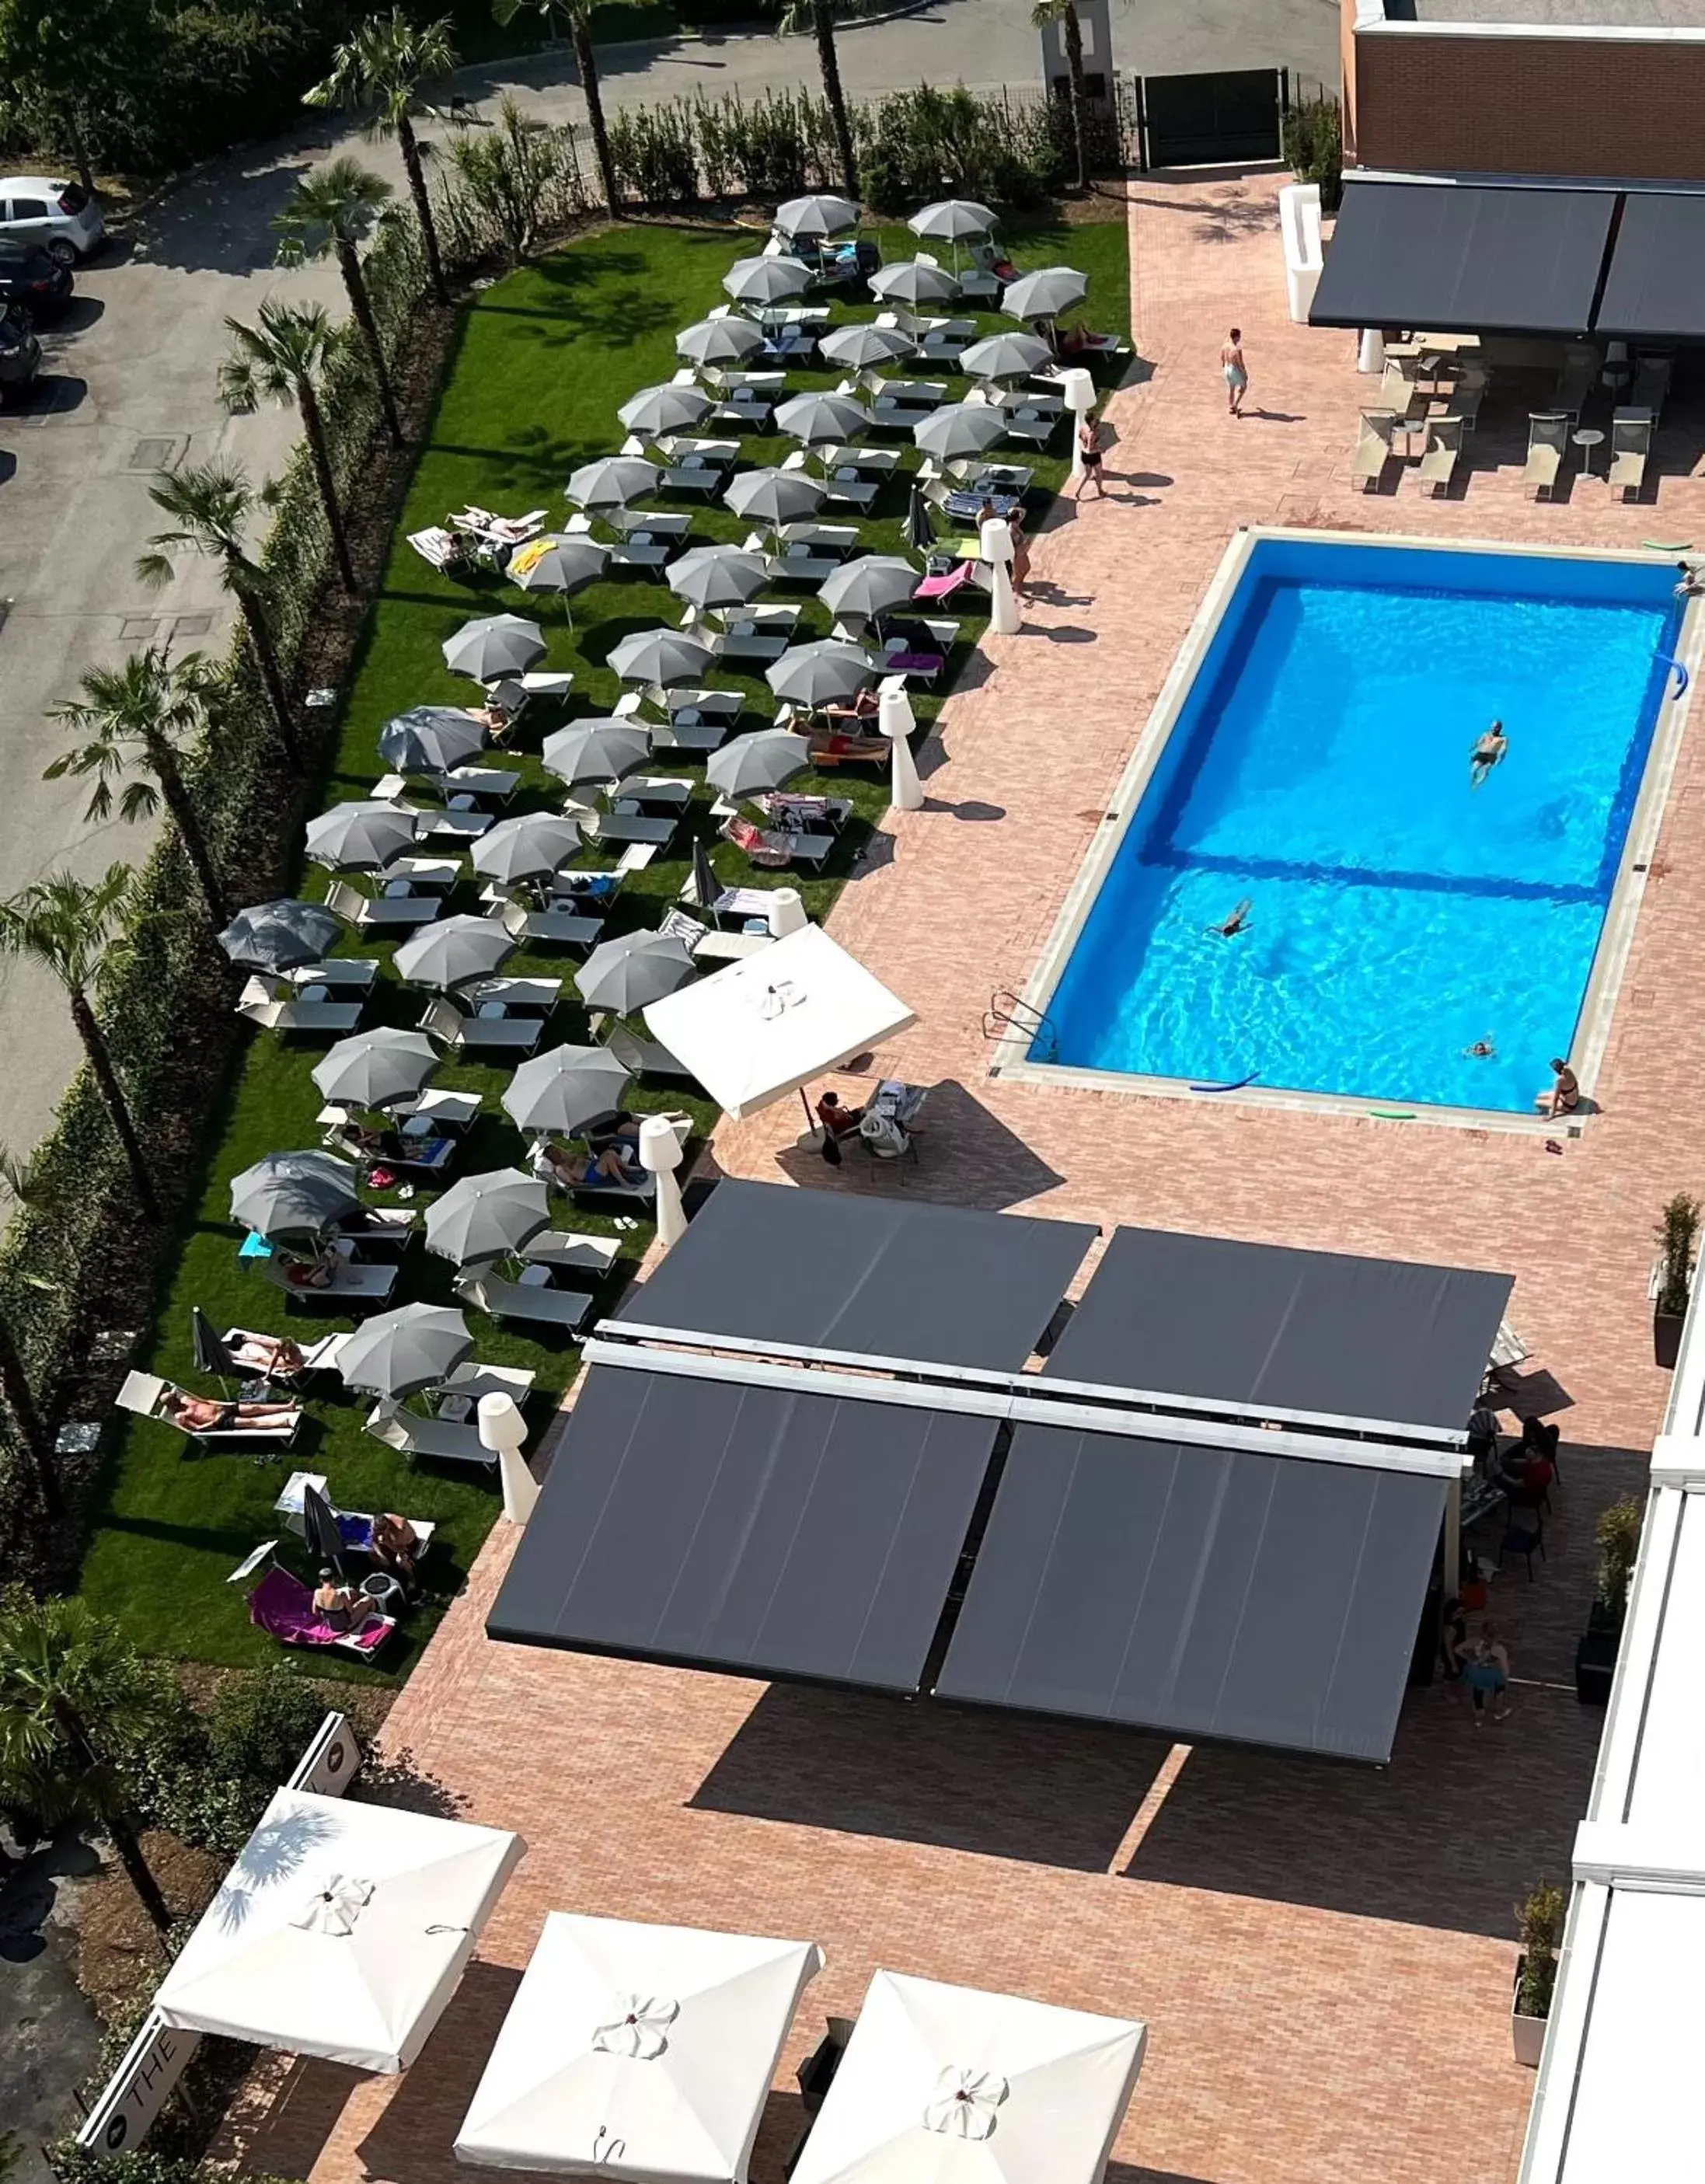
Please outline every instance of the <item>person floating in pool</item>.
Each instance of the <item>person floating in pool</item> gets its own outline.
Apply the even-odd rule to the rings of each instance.
[[[1496,1058],[1496,1050],[1495,1039],[1489,1035],[1461,1050],[1464,1058]]]
[[[1240,900],[1227,918],[1221,922],[1209,925],[1205,930],[1218,936],[1228,938],[1235,937],[1248,928],[1252,902],[1248,897]]]
[[[1470,787],[1474,789],[1480,788],[1492,770],[1507,755],[1509,742],[1500,721],[1495,720],[1488,729],[1477,741],[1471,752]]]

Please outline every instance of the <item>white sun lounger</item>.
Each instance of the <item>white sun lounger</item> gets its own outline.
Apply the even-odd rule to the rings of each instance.
[[[1530,413],[1529,448],[1522,482],[1537,496],[1553,493],[1567,445],[1570,421],[1567,414],[1560,410],[1548,413]]]
[[[259,976],[250,978],[242,989],[234,1012],[263,1028],[282,1032],[316,1033],[332,1037],[352,1033],[359,1027],[365,1006],[361,1000],[335,1001],[326,997],[323,989],[281,990]]]
[[[591,1293],[554,1287],[549,1282],[509,1281],[488,1273],[468,1272],[459,1276],[454,1285],[457,1296],[498,1319],[534,1321],[573,1333],[580,1329],[594,1306]]]
[[[544,1020],[536,1016],[465,1015],[449,1000],[439,998],[430,1003],[420,1020],[420,1028],[453,1050],[462,1052],[499,1051],[531,1053],[537,1048],[545,1028]]]
[[[328,1304],[337,1307],[382,1303],[389,1300],[397,1282],[398,1268],[394,1264],[375,1264],[339,1258],[327,1283],[315,1285],[294,1284],[287,1279],[286,1262],[276,1256],[259,1262],[263,1278],[292,1301],[309,1304]]]
[[[384,1399],[376,1405],[365,1421],[366,1430],[390,1447],[411,1457],[424,1457],[435,1460],[476,1463],[489,1468],[497,1462],[497,1454],[482,1441],[476,1424],[459,1423],[410,1412],[392,1399]]]
[[[442,907],[441,896],[406,894],[366,897],[343,881],[334,882],[326,898],[327,907],[358,931],[413,928],[435,921]]]
[[[303,1416],[299,1404],[294,1407],[287,1421],[276,1426],[192,1429],[165,1416],[161,1407],[170,1394],[183,1392],[172,1383],[157,1376],[134,1370],[128,1373],[115,1398],[116,1407],[137,1415],[164,1423],[189,1439],[210,1444],[287,1446],[293,1442]]]
[[[523,1248],[521,1256],[525,1261],[598,1279],[609,1275],[620,1253],[620,1239],[571,1231],[549,1230],[536,1237]]]

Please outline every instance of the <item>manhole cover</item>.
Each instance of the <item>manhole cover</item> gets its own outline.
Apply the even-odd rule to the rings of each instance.
[[[122,619],[119,633],[121,641],[148,642],[157,635],[159,624],[154,617],[126,616]]]
[[[207,614],[195,614],[176,617],[173,623],[172,632],[174,638],[183,640],[202,638],[209,633],[212,627],[212,616]]]
[[[136,443],[128,466],[132,470],[150,471],[170,467],[175,460],[178,447],[176,437],[144,437]]]

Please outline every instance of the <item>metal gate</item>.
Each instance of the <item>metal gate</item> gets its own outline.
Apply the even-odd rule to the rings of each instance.
[[[1289,71],[1270,68],[1139,78],[1138,84],[1139,164],[1140,169],[1276,160],[1281,154],[1283,118],[1289,106]]]

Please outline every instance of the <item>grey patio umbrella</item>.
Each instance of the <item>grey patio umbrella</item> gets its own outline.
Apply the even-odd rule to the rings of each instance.
[[[722,890],[710,862],[709,853],[702,839],[694,838],[692,850],[690,881],[693,902],[700,909],[710,910],[718,899]]]
[[[660,474],[657,465],[640,457],[619,455],[599,459],[577,468],[569,479],[566,497],[577,506],[591,510],[621,507],[655,491]]]
[[[852,398],[835,393],[814,392],[798,395],[780,404],[774,415],[777,429],[807,445],[844,442],[856,438],[869,430],[872,421],[869,412]]]
[[[566,816],[547,811],[532,811],[501,820],[473,845],[470,858],[475,871],[504,886],[545,877],[557,870],[580,848],[581,837],[578,825]]]
[[[919,448],[943,462],[983,453],[1006,433],[1006,421],[1004,413],[996,404],[964,402],[940,409],[914,427],[913,438]]]
[[[746,603],[770,582],[770,571],[762,556],[727,544],[694,548],[681,556],[668,570],[666,580],[670,590],[699,609],[711,610]]]
[[[628,430],[648,438],[698,425],[714,405],[713,398],[696,386],[665,384],[643,389],[619,407],[617,415]]]
[[[310,1483],[304,1483],[302,1511],[304,1539],[311,1554],[323,1566],[328,1563],[341,1574],[345,1546],[332,1506],[318,1488]]]
[[[766,680],[774,694],[783,699],[811,707],[845,699],[866,686],[876,671],[875,663],[861,648],[845,642],[822,640],[794,647],[766,671]]]
[[[806,517],[817,511],[827,488],[823,481],[804,473],[776,468],[763,468],[740,472],[731,481],[723,495],[726,505],[741,517],[774,527]]]
[[[438,1067],[438,1056],[425,1034],[382,1026],[337,1042],[310,1072],[313,1082],[326,1100],[351,1106],[376,1109],[417,1095]]]
[[[1084,300],[1088,290],[1088,276],[1069,266],[1057,266],[1038,270],[1007,285],[1002,296],[1000,308],[1004,315],[1022,321],[1054,317]]]
[[[957,276],[944,269],[915,259],[884,266],[870,276],[870,289],[884,300],[908,305],[934,304],[955,298],[959,292]]]
[[[714,655],[705,644],[686,633],[665,627],[635,632],[620,641],[610,652],[606,663],[621,680],[660,686],[696,681],[709,670]]]
[[[415,838],[420,814],[376,800],[357,800],[337,804],[309,821],[304,833],[308,855],[315,861],[335,870],[378,871],[408,848]]]
[[[627,1016],[677,990],[694,976],[695,966],[685,941],[650,929],[623,934],[593,949],[576,974],[576,984],[585,1006]]]
[[[197,1371],[222,1379],[240,1378],[241,1369],[223,1340],[198,1305],[192,1306],[192,1330],[193,1358]]]
[[[783,203],[777,209],[774,226],[788,237],[827,237],[845,232],[858,225],[860,206],[844,197],[832,193],[803,195]]]
[[[241,910],[219,936],[221,946],[234,962],[253,968],[281,972],[318,961],[335,945],[343,931],[340,920],[323,905],[294,899],[281,899]]]
[[[904,558],[866,554],[841,566],[819,587],[818,596],[833,613],[877,616],[911,599],[919,581],[918,572]]]
[[[914,337],[898,329],[881,326],[869,322],[857,322],[837,329],[819,342],[821,356],[843,368],[861,371],[912,354],[918,344]]]
[[[611,549],[589,538],[554,534],[527,542],[511,555],[504,573],[522,590],[567,593],[581,588],[603,576]]]
[[[779,255],[749,258],[737,261],[722,281],[725,291],[737,301],[772,304],[800,295],[810,284],[812,276],[809,268],[798,259]]]
[[[542,760],[548,768],[571,786],[618,782],[641,767],[651,752],[650,734],[644,723],[613,717],[579,722],[553,733],[542,747]]]
[[[505,1111],[521,1130],[571,1134],[619,1105],[631,1081],[631,1072],[605,1047],[564,1045],[529,1060],[518,1067],[500,1100]]]
[[[550,1217],[547,1185],[519,1169],[510,1167],[464,1176],[426,1210],[425,1230],[427,1250],[462,1265],[490,1261],[519,1251],[549,1225]]]
[[[806,738],[785,728],[770,728],[743,735],[714,752],[706,762],[705,778],[727,797],[740,800],[777,789],[810,766],[811,755]]]
[[[403,772],[437,773],[461,764],[483,746],[485,729],[465,712],[449,707],[423,706],[413,708],[387,722],[379,733],[378,746],[381,755],[391,765]]]
[[[339,1355],[338,1368],[347,1386],[385,1396],[401,1397],[439,1383],[469,1357],[474,1340],[460,1311],[413,1302],[376,1316],[353,1334]]]
[[[546,645],[538,624],[514,615],[502,614],[471,620],[442,645],[447,667],[483,683],[527,671],[545,655]]]
[[[976,343],[964,351],[960,360],[960,368],[969,375],[983,379],[1019,378],[1035,373],[1052,361],[1052,351],[1045,342],[1035,336],[1022,332],[1001,332]]]
[[[928,504],[921,486],[915,483],[911,488],[904,530],[905,543],[913,551],[925,554],[934,543],[936,533]]]
[[[697,365],[742,362],[764,346],[765,337],[761,329],[752,320],[733,314],[722,318],[708,318],[683,330],[675,341],[677,355]]]
[[[460,914],[419,928],[398,947],[393,959],[398,975],[405,983],[446,992],[472,979],[490,976],[512,952],[515,941],[497,919]]]
[[[935,202],[922,208],[907,221],[908,228],[922,238],[956,241],[990,234],[997,224],[996,216],[989,208],[977,202],[951,198]]]
[[[232,1179],[229,1212],[232,1222],[269,1240],[319,1233],[331,1223],[354,1211],[359,1205],[355,1170],[325,1152],[301,1151],[267,1156]]]

